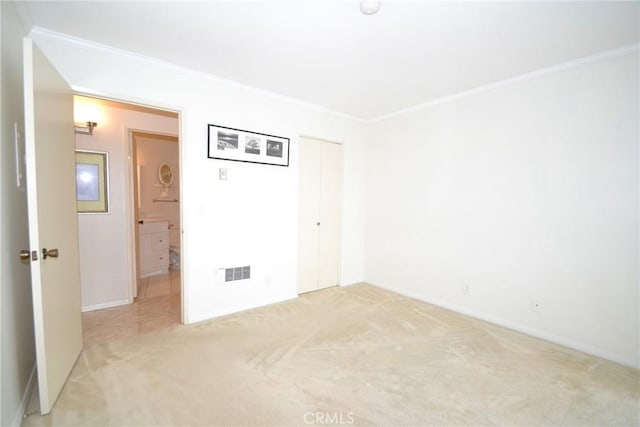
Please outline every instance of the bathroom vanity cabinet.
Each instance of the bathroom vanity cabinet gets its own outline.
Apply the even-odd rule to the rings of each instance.
[[[146,222],[139,224],[139,250],[140,258],[139,273],[141,278],[168,273],[168,269],[170,264],[169,247],[169,232],[168,221],[160,221]]]

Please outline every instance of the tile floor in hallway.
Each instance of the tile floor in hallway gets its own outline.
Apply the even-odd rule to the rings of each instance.
[[[83,333],[83,340],[85,347],[118,339],[149,333],[181,324],[181,285],[180,270],[170,270],[170,273],[142,279],[138,297],[133,304],[82,313]]]

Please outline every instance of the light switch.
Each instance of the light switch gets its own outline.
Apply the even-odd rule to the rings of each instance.
[[[227,168],[220,168],[219,171],[219,180],[227,180]]]

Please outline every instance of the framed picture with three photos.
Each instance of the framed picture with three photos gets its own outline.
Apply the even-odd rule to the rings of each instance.
[[[289,138],[220,126],[208,124],[208,158],[280,166],[289,167]]]

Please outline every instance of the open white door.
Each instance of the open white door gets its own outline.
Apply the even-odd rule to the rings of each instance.
[[[24,39],[25,134],[29,236],[31,255],[31,267],[38,380],[41,413],[46,414],[50,412],[82,348],[82,337],[78,243],[75,185],[75,148],[73,122],[73,97],[70,89],[64,80],[30,39]]]

